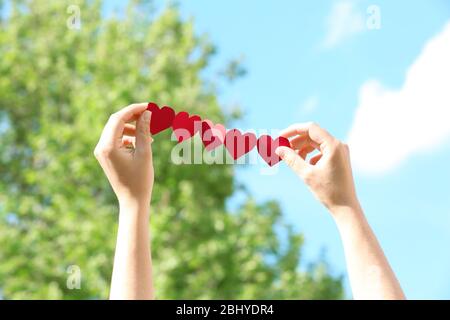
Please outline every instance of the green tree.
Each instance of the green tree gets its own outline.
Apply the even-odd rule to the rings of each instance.
[[[175,5],[156,10],[153,3],[131,1],[124,14],[105,16],[101,1],[58,1],[30,0],[7,2],[0,15],[0,291],[3,297],[12,299],[27,298],[107,298],[111,273],[117,223],[117,210],[116,200],[92,153],[102,128],[109,115],[121,106],[149,99],[174,106],[222,122],[227,121],[217,100],[217,83],[201,75],[214,53],[214,48],[206,37],[195,34],[192,20],[183,20]],[[233,212],[228,211],[225,204],[236,188],[233,176],[233,167],[229,165],[175,165],[169,162],[173,144],[168,131],[157,136],[153,145],[156,177],[151,217],[157,298],[340,298],[343,294],[341,279],[330,276],[324,262],[318,262],[306,270],[299,267],[302,237],[283,222],[279,207],[275,202],[257,203],[249,196],[240,209]],[[81,289],[71,289],[67,287],[68,271],[73,264],[81,269]],[[72,28],[73,8],[68,12],[68,7],[74,4],[81,10],[81,28]]]

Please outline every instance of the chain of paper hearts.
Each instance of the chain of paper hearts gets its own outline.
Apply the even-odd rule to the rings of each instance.
[[[221,124],[215,124],[211,121],[207,119],[202,120],[199,115],[190,115],[186,112],[182,111],[177,113],[169,106],[165,106],[161,108],[154,102],[149,102],[147,109],[152,112],[150,127],[151,134],[155,135],[171,127],[179,143],[193,137],[198,131],[205,148],[210,151],[223,144],[233,159],[236,160],[249,152],[256,146],[259,154],[271,167],[276,164],[281,160],[275,153],[275,149],[279,146],[285,146],[290,147],[290,141],[282,136],[275,139],[268,135],[263,135],[258,138],[252,133],[242,133],[237,129],[231,129],[227,131],[225,127]]]

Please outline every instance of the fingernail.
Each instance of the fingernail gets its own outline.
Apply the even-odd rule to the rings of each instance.
[[[144,111],[143,117],[145,121],[148,121],[150,118],[150,111],[146,110],[147,111]]]
[[[283,148],[279,147],[277,147],[275,151],[275,152],[278,156],[282,158],[285,154],[285,150]]]

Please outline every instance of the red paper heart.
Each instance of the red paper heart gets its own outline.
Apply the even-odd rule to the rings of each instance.
[[[175,117],[173,121],[172,127],[175,134],[179,143],[190,138],[190,137],[194,136],[196,132],[200,130],[201,125],[201,118],[197,115],[189,116],[188,112],[179,112]]]
[[[248,133],[242,134],[238,129],[232,129],[227,132],[225,136],[224,144],[230,154],[234,160],[236,160],[243,155],[244,155],[250,151],[255,147],[257,141],[256,136],[252,133]]]
[[[291,147],[288,139],[283,137],[279,137],[275,139],[267,135],[261,135],[257,142],[257,148],[258,152],[263,159],[271,166],[277,164],[282,159],[277,155],[276,155],[275,151],[277,147],[282,146]]]
[[[167,106],[160,109],[156,103],[148,103],[147,110],[152,112],[151,120],[150,125],[150,131],[152,135],[154,135],[171,127],[175,117],[175,113],[173,109]]]
[[[226,128],[221,124],[215,124],[211,121],[207,119],[202,122],[202,130],[201,135],[202,141],[206,149],[206,150],[210,151],[214,149],[220,145],[224,142],[226,132]]]

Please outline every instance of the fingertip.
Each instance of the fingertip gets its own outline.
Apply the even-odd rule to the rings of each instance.
[[[137,138],[139,135],[139,141],[141,137],[146,137],[150,136],[150,122],[151,112],[149,111],[145,111],[143,112],[142,112],[138,119],[137,124]]]
[[[292,136],[292,131],[291,127],[287,127],[287,128],[281,130],[278,135],[281,137],[288,138],[291,136]]]
[[[145,110],[141,115],[139,120],[140,124],[142,127],[143,133],[147,134],[145,135],[149,134],[150,130],[151,115],[151,111]]]
[[[275,152],[279,157],[284,158],[286,154],[288,148],[283,146],[282,146],[275,148]]]
[[[277,147],[275,150],[275,154],[281,157],[282,150],[279,149],[282,147]]]
[[[146,123],[150,122],[151,116],[151,111],[147,110],[146,109],[143,113],[143,115],[142,115],[144,120]]]

